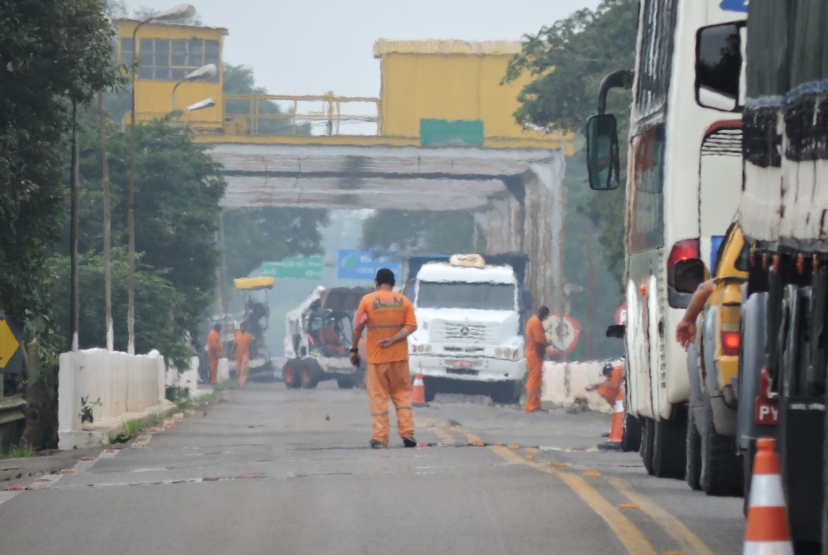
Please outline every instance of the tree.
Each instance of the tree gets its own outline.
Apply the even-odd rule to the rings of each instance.
[[[474,243],[476,225],[470,213],[459,211],[437,212],[417,211],[385,210],[378,211],[366,219],[363,224],[362,248],[369,250],[397,250],[404,254],[417,253],[450,253],[473,252],[483,250],[485,239],[482,233],[477,233],[477,244]]]
[[[179,331],[178,338],[183,337],[183,330],[197,330],[204,313],[214,298],[216,270],[219,262],[219,251],[215,241],[220,211],[219,203],[226,186],[219,164],[212,160],[205,146],[193,142],[188,135],[160,120],[136,127],[137,144],[135,192],[136,251],[143,253],[141,259],[150,274],[158,270],[182,298],[173,312]],[[81,223],[79,252],[91,255],[100,251],[103,244],[103,203],[100,180],[102,163],[99,138],[90,121],[81,137],[81,175],[84,181],[81,206]],[[112,244],[127,244],[126,214],[128,207],[129,136],[110,123],[107,138],[111,180]],[[139,320],[136,329],[147,323]]]
[[[588,116],[595,113],[601,79],[613,70],[634,68],[638,1],[632,0],[603,0],[595,10],[583,9],[549,27],[544,26],[534,35],[525,35],[521,52],[511,60],[504,81],[512,81],[527,72],[535,78],[519,94],[520,107],[515,113],[516,121],[548,128],[560,128],[582,133]],[[599,241],[603,248],[603,261],[618,285],[622,286],[625,261],[624,248],[624,229],[625,197],[623,190],[593,194],[578,210],[591,219],[599,231]],[[619,136],[624,137],[628,130],[631,96],[628,91],[610,93],[607,104],[607,111],[615,114],[619,123]],[[585,176],[576,186],[587,188]],[[627,145],[621,140],[622,150]]]
[[[24,323],[26,363],[22,383],[30,409],[22,441],[38,448],[42,443],[46,428],[56,418],[57,357],[63,344],[55,330],[49,291],[53,281],[45,263],[50,249],[59,236],[66,190],[63,172],[63,156],[71,120],[71,102],[87,103],[97,90],[114,85],[119,79],[119,70],[112,62],[114,33],[105,16],[102,0],[7,0],[0,11],[0,308],[10,317]]]

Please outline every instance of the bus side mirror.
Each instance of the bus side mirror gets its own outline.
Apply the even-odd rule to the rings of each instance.
[[[697,33],[696,52],[696,73],[695,86],[697,103],[701,106],[729,112],[737,111],[740,107],[740,96],[743,65],[742,46],[742,34],[743,24],[729,23],[701,28]]]
[[[587,148],[587,160],[590,188],[594,190],[612,190],[618,188],[620,184],[619,178],[620,166],[617,131],[617,122],[615,116],[611,114],[602,114],[592,116],[588,119],[586,128]]]
[[[681,293],[694,293],[700,284],[705,281],[706,273],[706,269],[703,261],[697,258],[692,258],[685,260],[680,260],[675,264],[674,273],[674,289]]]

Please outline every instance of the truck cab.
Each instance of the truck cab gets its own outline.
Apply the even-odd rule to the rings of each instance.
[[[527,370],[522,332],[523,317],[521,288],[514,266],[487,264],[481,255],[454,255],[446,262],[427,262],[417,272],[413,290],[413,302],[419,328],[409,338],[410,359],[412,373],[422,372],[425,380],[427,401],[438,392],[478,393],[489,395],[494,402],[514,403],[519,400]]]

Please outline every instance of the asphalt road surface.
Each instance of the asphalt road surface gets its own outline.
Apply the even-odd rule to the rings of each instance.
[[[405,450],[396,436],[387,450],[369,450],[370,424],[367,396],[364,390],[338,390],[332,381],[314,390],[287,391],[283,384],[249,384],[246,390],[228,392],[227,400],[190,415],[170,429],[111,452],[98,450],[72,467],[75,472],[26,480],[24,492],[0,492],[0,551],[4,554],[198,554],[371,554],[621,554],[650,555],[671,552],[706,555],[739,553],[744,531],[741,499],[707,497],[691,490],[681,481],[648,478],[637,454],[598,452],[595,447],[609,428],[609,417],[595,413],[568,416],[564,411],[527,415],[514,407],[492,406],[479,399],[440,395],[430,407],[416,409],[417,440],[427,446]]]

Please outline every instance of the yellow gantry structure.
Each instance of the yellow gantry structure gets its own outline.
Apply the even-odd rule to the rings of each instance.
[[[137,55],[136,114],[138,121],[151,121],[211,97],[216,107],[185,113],[179,119],[203,143],[272,144],[323,144],[353,146],[399,146],[563,149],[565,154],[572,154],[571,137],[561,133],[532,131],[516,124],[513,115],[518,106],[517,95],[530,76],[501,86],[510,58],[521,50],[519,41],[470,42],[453,40],[401,41],[378,40],[373,55],[381,62],[382,84],[380,97],[339,97],[332,92],[316,95],[225,95],[222,90],[222,48],[227,29],[198,26],[147,23],[139,28],[135,45],[132,39],[138,20],[115,20],[119,31],[118,57],[129,68]],[[211,62],[219,68],[218,76],[206,81],[181,82],[187,74]],[[176,106],[172,106],[173,90],[177,84]]]

